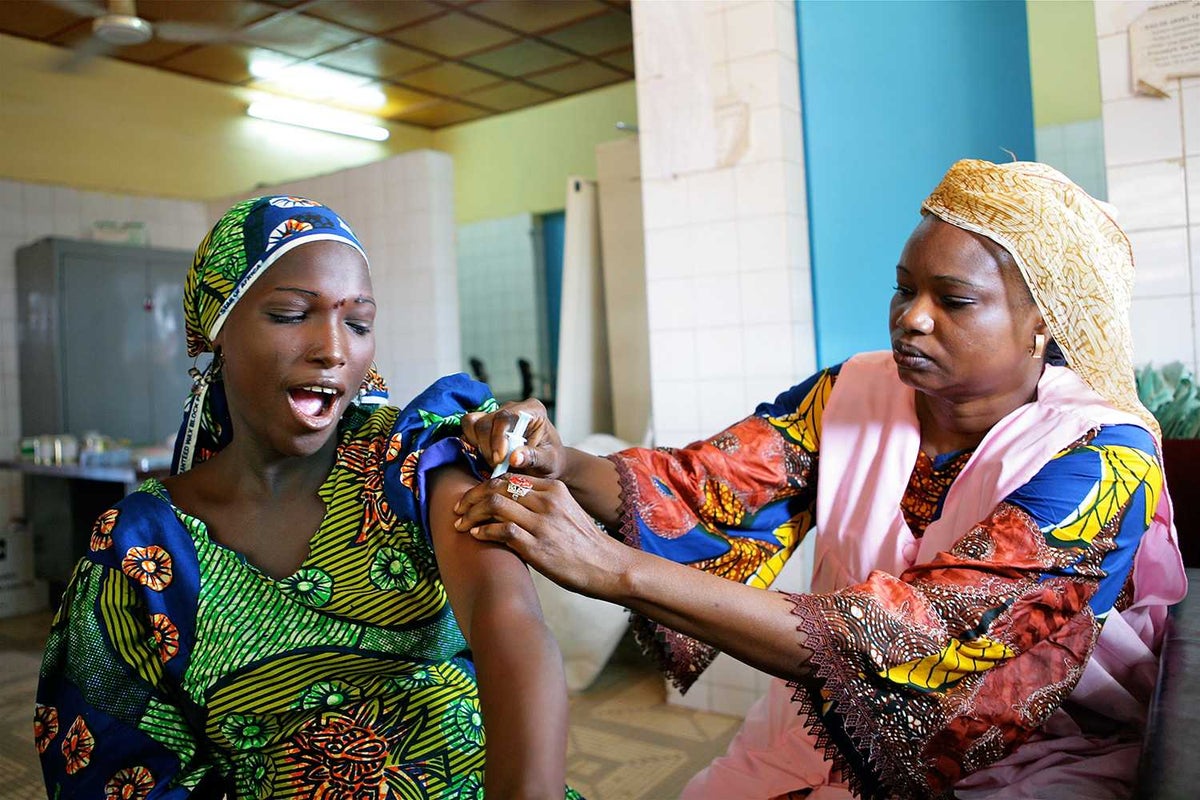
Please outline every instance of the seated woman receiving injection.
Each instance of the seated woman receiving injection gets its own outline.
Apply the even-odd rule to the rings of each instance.
[[[463,420],[466,436],[495,460],[517,409],[534,413],[526,446],[511,455],[512,470],[527,473],[516,487],[499,479],[469,490],[459,505],[459,528],[480,540],[503,542],[565,587],[625,605],[644,616],[639,636],[683,689],[710,660],[713,645],[782,679],[751,712],[728,752],[689,783],[684,798],[931,798],[1101,798],[1130,796],[1167,608],[1187,591],[1159,456],[1157,425],[1135,395],[1128,317],[1134,268],[1129,242],[1106,208],[1054,170],[1039,164],[966,161],[955,164],[923,206],[923,216],[899,257],[890,316],[892,350],[861,355],[818,373],[721,433],[683,449],[629,450],[604,460],[564,447],[534,403]],[[763,591],[797,542],[815,524],[816,558],[810,595]],[[624,539],[624,545],[600,532],[593,517]],[[1061,348],[1066,366],[1046,363]]]
[[[50,797],[76,798],[449,798],[564,797],[567,689],[557,646],[544,624],[527,569],[510,550],[456,534],[451,507],[475,481],[463,460],[457,425],[464,413],[496,407],[486,387],[460,375],[439,380],[402,410],[384,404],[385,386],[372,367],[376,310],[366,256],[352,231],[331,209],[301,198],[270,196],[232,207],[202,242],[187,280],[184,299],[189,353],[214,352],[212,366],[197,378],[177,444],[174,476],[147,483],[100,518],[61,604],[47,644],[36,710],[36,740]]]

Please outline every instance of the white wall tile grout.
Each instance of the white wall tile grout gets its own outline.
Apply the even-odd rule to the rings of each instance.
[[[1192,172],[1200,167],[1200,158],[1187,154],[1200,152],[1200,94],[1195,81],[1171,80],[1165,100],[1132,94],[1127,33],[1129,24],[1153,4],[1141,2],[1104,2],[1095,4],[1104,127],[1105,175],[1110,200],[1118,207],[1120,221],[1130,235],[1134,250],[1137,278],[1131,314],[1137,363],[1183,361],[1195,374],[1200,358],[1200,334],[1195,327],[1198,308],[1196,252],[1193,240],[1200,232],[1200,177]]]

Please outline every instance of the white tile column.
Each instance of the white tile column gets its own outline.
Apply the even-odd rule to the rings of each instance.
[[[758,401],[769,400],[816,370],[794,2],[790,0],[634,0],[633,10],[644,215],[655,445],[678,446],[716,432],[752,412]],[[671,702],[741,716],[766,685],[766,676],[723,655],[684,698],[670,691]]]
[[[655,439],[658,445],[679,445],[716,432],[814,371],[815,360],[794,4],[783,0],[703,1],[648,0],[633,3]]]
[[[1177,359],[1197,372],[1200,337],[1195,324],[1200,315],[1200,85],[1200,77],[1169,81],[1166,98],[1134,94],[1131,75],[1128,28],[1141,13],[1162,3],[1105,0],[1095,4],[1100,71],[1105,159],[1109,201],[1118,208],[1118,219],[1132,240],[1137,273],[1131,312],[1136,364],[1152,362],[1159,366]]]

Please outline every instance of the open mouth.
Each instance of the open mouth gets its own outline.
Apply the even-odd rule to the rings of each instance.
[[[337,389],[316,385],[294,387],[288,390],[289,398],[294,409],[303,416],[315,420],[321,420],[330,415],[340,393]]]

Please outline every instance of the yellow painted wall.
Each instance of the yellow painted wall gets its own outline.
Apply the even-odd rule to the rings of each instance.
[[[52,68],[64,57],[62,49],[0,34],[0,178],[59,185],[94,191],[207,200],[244,193],[261,184],[275,185],[370,163],[411,149],[436,148],[454,157],[457,218],[464,221],[562,209],[567,175],[595,176],[595,144],[631,135],[615,130],[615,122],[636,123],[636,95],[633,81],[527,109],[436,131],[396,124],[388,125],[393,135],[387,142],[377,143],[251,119],[243,113],[254,93],[108,59],[96,59],[81,73],[65,74]]]
[[[1035,127],[1098,119],[1101,114],[1098,55],[1093,2],[1086,0],[1027,0],[1027,19]]]
[[[390,124],[391,139],[378,143],[251,119],[243,113],[253,93],[108,59],[96,59],[82,72],[67,75],[52,68],[64,57],[62,49],[0,34],[0,178],[70,186],[86,190],[207,200],[245,192],[260,184],[274,184],[327,173],[380,160],[394,154],[432,145],[432,132],[419,127]]]
[[[447,152],[454,158],[456,215],[460,223],[502,217],[524,212],[540,213],[565,208],[566,178],[572,174],[595,179],[595,145],[632,135],[615,129],[616,122],[637,123],[635,83],[631,81],[523,110],[434,131],[433,148]]]

